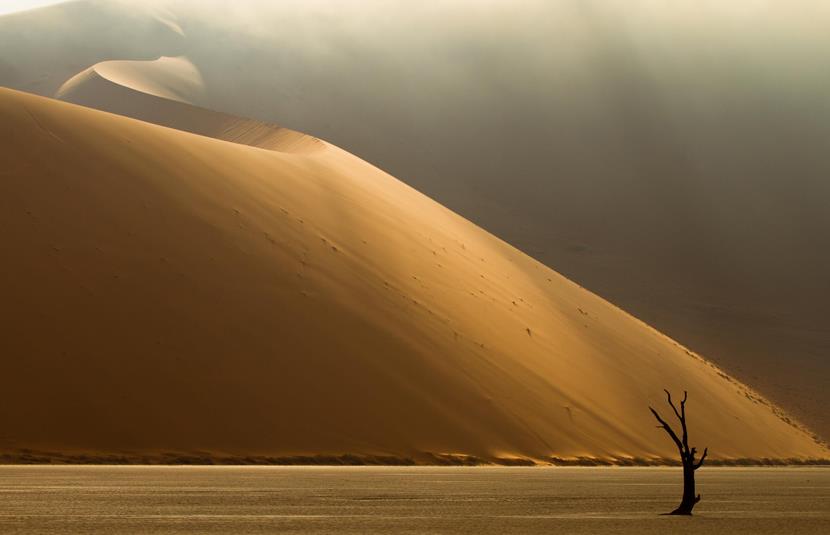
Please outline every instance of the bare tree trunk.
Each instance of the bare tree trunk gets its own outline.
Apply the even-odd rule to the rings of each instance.
[[[701,457],[697,463],[695,462],[696,448],[688,446],[688,433],[686,422],[685,406],[687,399],[687,392],[684,391],[684,397],[680,405],[680,412],[675,406],[668,390],[665,390],[668,402],[681,424],[682,432],[682,439],[678,436],[668,423],[663,419],[655,409],[648,407],[660,424],[658,427],[664,429],[678,448],[683,468],[683,495],[680,505],[669,515],[691,515],[694,507],[700,500],[700,494],[696,495],[694,474],[702,465],[708,453],[708,448],[705,448]]]
[[[691,515],[694,505],[700,500],[700,496],[695,494],[694,467],[689,468],[684,464],[683,471],[683,476],[684,480],[683,485],[683,496],[680,505],[673,511],[669,514],[676,515]]]

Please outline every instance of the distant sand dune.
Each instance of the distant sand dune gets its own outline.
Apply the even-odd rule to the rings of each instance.
[[[24,448],[67,458],[182,459],[410,459],[416,462],[503,462],[639,459],[656,462],[676,454],[647,411],[647,404],[663,405],[662,388],[688,389],[691,432],[696,444],[709,446],[714,459],[829,457],[829,453],[758,395],[666,337],[364,161],[315,138],[291,138],[315,146],[315,151],[271,151],[191,134],[9,90],[0,90],[0,226],[7,252],[0,266],[0,292],[4,302],[0,354],[5,356],[0,382],[0,450],[15,459]],[[217,125],[198,110],[173,102],[193,125],[209,130]],[[267,147],[265,130],[237,132],[225,125],[225,135]]]
[[[98,76],[117,84],[146,94],[196,105],[203,104],[205,90],[204,81],[198,69],[185,57],[162,57],[152,61],[108,61],[100,63],[80,73],[62,85],[55,96],[62,98],[90,80]]]
[[[203,88],[198,70],[185,58],[163,58],[153,61],[109,61],[92,66],[73,77],[58,90],[56,98],[153,123],[236,143],[285,152],[307,152],[324,148],[325,143],[314,137],[277,126],[250,119],[244,119],[194,106],[200,103],[199,93]]]
[[[91,0],[74,0],[37,9],[13,13],[0,16],[0,85],[46,95],[51,95],[72,76],[89,66],[110,59],[150,59],[165,55],[181,54],[184,50],[185,34],[174,13],[151,2],[118,2]]]

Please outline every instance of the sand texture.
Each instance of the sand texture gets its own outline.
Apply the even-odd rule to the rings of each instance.
[[[332,455],[383,456],[429,463],[443,456],[470,456],[484,461],[589,457],[601,459],[673,457],[672,447],[647,410],[648,403],[663,407],[662,388],[689,389],[691,437],[715,458],[818,458],[829,453],[758,395],[665,336],[359,158],[313,137],[314,150],[268,150],[187,133],[10,90],[0,90],[0,222],[5,252],[0,268],[3,335],[0,339],[0,425],[2,450],[143,456],[196,453],[209,457]]]
[[[677,469],[537,468],[497,467],[156,467],[0,466],[0,485],[5,495],[0,504],[0,531],[30,535],[108,535],[130,533],[173,535],[296,533],[307,535],[399,535],[415,533],[439,533],[443,535],[535,535],[546,532],[576,535],[696,535],[703,533],[738,535],[814,535],[830,532],[830,471],[800,468],[772,470],[761,468],[702,470],[697,476],[703,500],[695,509],[695,520],[658,514],[676,506]]]

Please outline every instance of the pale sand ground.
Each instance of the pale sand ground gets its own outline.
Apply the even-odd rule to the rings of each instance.
[[[677,470],[650,468],[390,468],[154,467],[0,467],[0,530],[5,534],[217,534],[297,533],[412,534],[434,533],[451,534],[557,533],[578,534],[745,534],[749,535],[820,534],[830,532],[830,469],[705,469],[698,473],[702,499],[693,518],[658,516],[676,505],[679,484]]]
[[[145,7],[147,3],[80,2],[0,19],[0,84],[50,96],[69,78],[106,59],[147,59],[188,53],[205,78],[210,108],[288,125],[324,137],[363,157],[697,351],[788,408],[830,438],[830,397],[824,384],[830,373],[830,304],[830,249],[820,247],[828,233],[830,115],[825,103],[830,81],[819,50],[828,48],[827,2],[750,3],[737,9],[730,3],[602,2],[587,8],[581,1],[538,2],[544,9],[516,10],[511,2],[468,2],[462,11],[460,2],[437,2],[429,20],[413,1],[405,11],[386,2],[331,2],[334,16],[315,17],[313,9],[292,9],[292,2],[251,3],[259,9],[252,21],[225,13],[212,19],[193,9],[178,10],[177,17]]]
[[[474,455],[487,461],[502,457],[673,457],[674,452],[645,407],[663,404],[661,388],[688,389],[694,443],[711,446],[713,457],[827,457],[827,450],[777,416],[763,399],[676,343],[374,167],[329,144],[314,140],[315,149],[297,152],[260,149],[194,135],[5,89],[0,93],[2,167],[0,222],[10,254],[0,266],[6,335],[0,339],[0,353],[8,356],[0,382],[0,424],[5,452],[24,447],[62,452],[155,454],[199,451],[206,455],[382,454],[430,462],[430,453]]]

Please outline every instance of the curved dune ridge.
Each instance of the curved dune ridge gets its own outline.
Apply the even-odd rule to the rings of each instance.
[[[149,460],[180,454],[206,459],[344,455],[423,462],[462,458],[501,462],[580,458],[608,460],[673,458],[675,452],[646,407],[664,407],[662,388],[688,389],[691,433],[695,444],[709,445],[713,458],[824,458],[829,452],[758,395],[666,337],[364,161],[326,143],[310,153],[270,151],[196,135],[9,90],[0,90],[1,141],[0,224],[9,253],[0,265],[0,287],[6,307],[0,352],[8,357],[0,381],[0,427],[6,454],[24,449],[61,455]]]
[[[79,69],[111,58],[148,60],[164,55],[176,55],[184,52],[186,39],[183,29],[175,13],[156,2],[116,2],[108,0],[71,0],[41,8],[0,15],[0,85],[51,96],[69,78],[77,73]]]
[[[205,83],[197,67],[185,57],[161,57],[152,61],[128,60],[117,60],[101,62],[85,70],[63,84],[59,89],[56,96],[61,99],[62,94],[70,93],[80,85],[85,83],[90,79],[99,76],[125,87],[151,95],[196,105],[204,102]]]
[[[283,152],[308,152],[324,148],[326,144],[317,138],[288,129],[259,121],[237,117],[195,106],[201,101],[193,96],[204,90],[198,69],[184,57],[176,58],[162,58],[152,61],[112,61],[96,64],[68,80],[56,93],[56,98],[70,102],[217,139]]]

